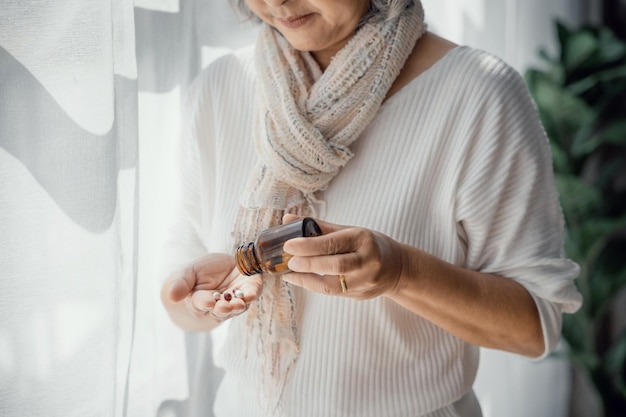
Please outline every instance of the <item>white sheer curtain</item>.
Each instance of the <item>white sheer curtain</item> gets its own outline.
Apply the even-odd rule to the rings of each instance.
[[[179,127],[180,101],[190,80],[208,63],[228,50],[252,42],[255,28],[238,26],[226,0],[69,0],[62,2],[0,0],[0,415],[8,417],[35,416],[211,416],[211,402],[222,372],[212,365],[212,340],[206,335],[185,335],[170,324],[159,302],[161,244],[167,231],[163,228],[175,190],[171,179],[176,169],[174,156]],[[521,71],[535,60],[537,46],[552,43],[552,19],[556,14],[576,22],[582,16],[579,1],[505,0],[423,0],[431,30],[457,41],[496,53]],[[567,364],[550,359],[538,364],[507,354],[484,351],[476,387],[486,416],[565,416],[569,380]]]
[[[139,254],[137,322],[130,378],[130,392],[129,415],[190,416],[210,417],[213,397],[222,372],[212,365],[213,343],[209,334],[184,334],[170,323],[159,301],[160,284],[165,278],[160,260],[168,256],[160,251],[167,232],[166,226],[173,197],[177,194],[174,179],[177,168],[177,140],[179,136],[181,103],[189,83],[212,61],[228,51],[251,43],[254,39],[254,27],[239,24],[227,0],[135,0],[136,57],[138,69],[139,131],[140,200],[139,219]]]
[[[0,9],[0,415],[8,417],[27,416],[72,417],[121,415],[128,400],[127,380],[132,339],[136,272],[137,105],[133,7],[130,1],[68,0],[62,3],[3,0]]]

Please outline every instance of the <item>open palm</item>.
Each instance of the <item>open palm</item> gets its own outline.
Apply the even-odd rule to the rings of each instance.
[[[169,289],[168,295],[171,301],[178,302],[185,300],[188,309],[193,316],[201,317],[209,314],[220,320],[224,320],[244,312],[249,304],[259,296],[262,288],[262,282],[261,275],[249,276],[244,276],[239,273],[233,256],[222,253],[208,254],[197,260],[180,272],[180,276],[173,281]],[[236,291],[239,296],[234,296]]]

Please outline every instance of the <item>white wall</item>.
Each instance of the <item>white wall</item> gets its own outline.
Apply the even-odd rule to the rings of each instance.
[[[579,0],[422,0],[430,30],[457,43],[469,45],[493,53],[506,61],[522,73],[529,65],[537,62],[537,52],[541,46],[553,52],[556,36],[552,19],[559,18],[572,24],[577,24],[584,20],[587,7],[585,1]]]

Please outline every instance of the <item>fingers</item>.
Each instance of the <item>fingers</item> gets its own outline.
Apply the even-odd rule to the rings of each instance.
[[[244,299],[232,296],[227,299],[223,296],[231,293],[224,293],[220,300],[215,301],[214,306],[211,310],[216,314],[220,316],[226,316],[226,317],[240,314],[244,312],[248,307],[249,303],[246,303]]]
[[[226,254],[208,254],[192,263],[189,267],[173,276],[169,279],[169,285],[164,287],[164,300],[174,303],[184,302],[183,309],[193,317],[203,320],[207,318],[219,322],[243,313],[248,309],[249,304],[259,296],[263,283],[261,276],[245,277],[240,274],[235,264],[234,256]]]
[[[341,228],[336,231],[323,236],[292,239],[285,243],[284,250],[292,256],[288,264],[290,271],[314,273],[321,275],[336,275],[349,273],[353,271],[371,267],[375,269],[379,258],[378,238],[372,231],[361,228]]]
[[[334,255],[306,256],[295,256],[290,259],[288,263],[289,269],[294,272],[307,273],[312,273],[320,275],[337,275],[351,271],[363,269],[365,261],[361,254],[357,251],[347,253],[342,253]]]
[[[197,316],[201,316],[205,314],[209,311],[215,307],[215,301],[212,297],[209,291],[195,291],[186,298],[185,301],[190,312]]]
[[[284,281],[303,288],[309,291],[315,292],[327,295],[344,296],[351,296],[356,299],[355,294],[349,294],[349,288],[346,277],[344,276],[345,293],[344,292],[339,275],[322,275],[301,273],[297,273],[289,273],[283,276]]]
[[[232,292],[227,291],[222,293],[216,291],[200,290],[195,291],[189,296],[185,300],[188,309],[191,314],[197,317],[202,317],[208,314],[212,315],[215,319],[223,320],[242,313],[247,310],[249,303],[245,299],[245,293],[238,289]]]
[[[210,253],[198,259],[182,271],[178,273],[177,277],[173,279],[168,289],[168,294],[169,300],[176,303],[182,301],[186,297],[194,290],[216,288],[231,276],[236,268],[234,257],[230,255],[221,253]]]
[[[402,268],[402,250],[391,238],[374,231],[357,227],[345,227],[319,222],[322,227],[329,232],[321,236],[292,239],[285,243],[284,250],[291,255],[288,266],[292,273],[284,277],[285,281],[312,291],[328,294],[346,296],[356,299],[368,299],[384,294],[394,288],[401,276]],[[344,276],[343,285],[339,277]]]
[[[260,276],[249,277],[240,275],[236,267],[222,282],[220,286],[212,288],[207,288],[204,286],[197,285],[185,299],[187,310],[194,316],[200,318],[210,316],[215,320],[222,321],[243,313],[248,309],[249,304],[257,298],[261,291],[263,282]]]
[[[193,276],[187,280],[194,283],[193,289],[212,289],[222,286],[224,282],[228,282],[238,275],[238,271],[236,267],[234,257],[230,255],[219,253],[211,253],[193,262],[191,266],[186,271],[185,276]]]
[[[284,250],[288,253],[295,256],[316,256],[342,254],[356,251],[362,244],[362,242],[365,238],[366,230],[357,228],[337,228],[332,231],[325,231],[321,236],[302,238],[296,238],[288,240],[284,245]]]

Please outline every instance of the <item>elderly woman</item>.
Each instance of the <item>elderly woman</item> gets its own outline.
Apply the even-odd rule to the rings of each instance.
[[[229,329],[219,359],[226,372],[217,394],[214,412],[218,416],[481,416],[480,408],[472,392],[480,345],[536,358],[546,357],[559,340],[562,312],[574,312],[582,302],[573,284],[578,266],[562,257],[563,221],[553,181],[548,142],[520,76],[502,61],[481,51],[456,45],[426,31],[421,3],[411,0],[244,0],[237,6],[262,21],[256,45],[219,59],[198,78],[189,101],[189,122],[184,148],[184,191],[170,254],[181,267],[164,283],[162,299],[173,321],[187,331],[209,331],[225,321]],[[296,220],[301,216],[316,217],[323,235],[286,241],[289,274],[241,276],[232,250],[271,226]]]

